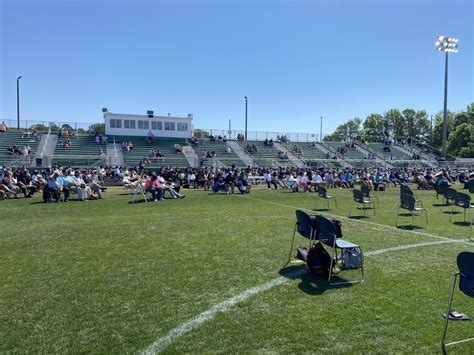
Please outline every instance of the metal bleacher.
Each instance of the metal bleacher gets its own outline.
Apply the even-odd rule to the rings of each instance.
[[[185,139],[179,138],[156,138],[155,136],[153,143],[148,143],[145,141],[146,137],[128,136],[115,136],[114,138],[117,146],[121,146],[122,142],[132,142],[133,146],[133,149],[127,152],[123,151],[125,166],[138,166],[144,158],[151,160],[151,164],[146,167],[150,168],[157,167],[170,166],[182,168],[188,168],[189,164],[185,156],[176,152],[174,146],[177,142],[181,145],[185,145],[186,143]],[[150,158],[148,158],[150,150],[159,150],[164,156],[164,160],[157,161]]]
[[[58,137],[58,141],[54,152],[52,162],[57,166],[62,166],[83,167],[96,165],[106,159],[106,144],[104,143],[97,144],[94,137],[89,135],[79,135],[77,136],[68,137],[71,143],[71,147],[63,148],[59,145],[65,141],[66,137]]]
[[[31,137],[23,136],[23,132],[15,130],[7,130],[9,131],[0,133],[0,165],[7,166],[15,161],[19,161],[21,164],[28,165],[32,162],[40,140],[39,136],[35,138]],[[22,150],[28,144],[32,150],[27,160],[24,156],[16,154],[14,155],[8,153],[7,148],[14,145],[16,145]]]
[[[224,146],[225,148],[225,144],[223,141],[219,141],[211,142],[207,139],[200,139],[198,144],[193,147],[196,153],[201,160],[202,158],[202,166],[212,166],[212,159],[204,159],[205,153],[209,151],[210,152],[215,152],[216,156],[215,160],[219,162],[219,164],[225,167],[229,167],[233,165],[237,167],[244,168],[246,167],[245,163],[239,158],[235,152],[225,153]]]

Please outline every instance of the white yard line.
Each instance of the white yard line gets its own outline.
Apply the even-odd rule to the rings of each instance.
[[[219,313],[224,313],[237,304],[247,299],[252,296],[265,291],[282,284],[301,275],[307,271],[305,269],[301,269],[276,278],[264,284],[250,288],[230,298],[219,303],[179,326],[171,331],[163,337],[157,338],[150,346],[139,352],[142,354],[152,354],[159,353],[176,340],[187,333],[199,327],[206,322],[213,319]],[[461,243],[463,241],[446,238],[442,238],[447,240],[406,245],[371,251],[363,254],[367,256],[377,255],[389,252],[421,247],[446,244],[451,243]]]

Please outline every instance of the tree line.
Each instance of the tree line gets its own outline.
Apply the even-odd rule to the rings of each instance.
[[[389,138],[402,143],[427,146],[439,152],[442,145],[443,117],[443,110],[429,118],[427,111],[408,108],[402,111],[398,109],[391,109],[382,114],[375,113],[368,115],[364,121],[357,116],[338,126],[334,132],[323,139],[326,141],[342,141],[355,138],[368,142],[376,142]],[[447,153],[453,156],[460,157],[474,158],[474,103],[470,103],[464,111],[456,112],[447,111]]]

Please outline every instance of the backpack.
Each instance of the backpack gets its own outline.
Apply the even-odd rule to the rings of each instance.
[[[336,237],[338,238],[342,238],[342,225],[340,220],[333,218],[328,217],[327,219],[335,226],[336,232]],[[317,230],[316,235],[316,239],[319,239],[319,230]]]
[[[329,253],[325,250],[322,244],[319,242],[313,245],[307,252],[307,256],[306,260],[308,269],[313,273],[318,274],[328,274],[331,264],[331,257]]]

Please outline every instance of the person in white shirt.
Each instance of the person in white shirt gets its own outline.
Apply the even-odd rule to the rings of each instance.
[[[315,192],[317,189],[323,184],[323,180],[318,170],[315,170],[312,175],[311,178],[313,179],[310,181],[309,190],[310,192],[313,187]]]
[[[296,181],[299,187],[302,188],[306,193],[309,189],[308,184],[308,179],[304,172],[302,170],[297,177],[296,180]]]
[[[82,178],[81,179],[80,173],[77,169],[72,177],[72,182],[76,189],[77,193],[79,199],[83,201],[86,199],[89,199],[92,193],[92,192],[89,186],[88,187]]]
[[[189,188],[196,188],[196,177],[193,171],[189,171],[187,176],[187,180],[189,185]]]

